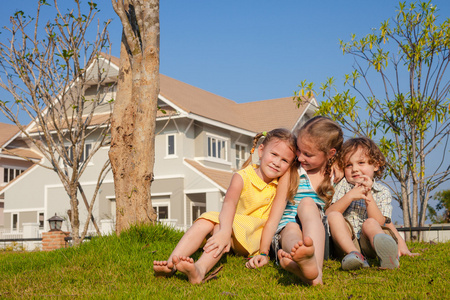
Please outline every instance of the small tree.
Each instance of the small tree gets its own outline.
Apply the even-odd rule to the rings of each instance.
[[[100,186],[109,168],[109,160],[105,163],[98,177],[96,189],[89,203],[80,183],[80,179],[90,160],[100,148],[106,144],[109,126],[111,97],[106,93],[111,86],[107,82],[106,70],[108,64],[98,60],[100,51],[108,49],[109,41],[107,29],[109,21],[102,26],[98,24],[94,41],[88,41],[85,36],[92,31],[92,24],[97,12],[96,4],[90,1],[84,10],[78,0],[73,1],[75,9],[62,13],[55,0],[53,5],[56,15],[54,20],[47,22],[43,27],[39,25],[41,10],[46,6],[51,6],[44,0],[39,0],[35,18],[27,17],[23,11],[18,11],[10,18],[11,26],[5,29],[9,34],[9,42],[0,42],[0,65],[3,71],[0,81],[0,87],[10,94],[13,101],[0,100],[0,110],[9,120],[15,123],[23,134],[32,142],[45,158],[46,162],[39,164],[57,173],[70,199],[70,220],[74,245],[80,244],[87,232],[90,219],[99,231],[92,216],[92,209]],[[82,197],[88,213],[84,228],[80,234],[78,195]],[[23,126],[19,121],[20,114],[27,114],[32,121],[30,126]],[[94,113],[106,106],[102,119],[94,118]],[[90,149],[85,148],[87,138],[95,142]],[[84,96],[89,88],[90,96]],[[92,66],[88,71],[84,66]]]
[[[434,194],[433,198],[438,201],[438,202],[435,208],[434,208],[429,205],[428,204],[428,208],[429,214],[428,215],[431,221],[435,223],[450,223],[450,190],[444,190]],[[441,215],[437,212],[443,209],[443,213]]]
[[[155,160],[155,134],[157,105],[159,90],[159,36],[160,32],[159,19],[159,0],[112,0],[112,4],[123,25],[117,98],[114,109],[111,127],[111,146],[109,154],[113,171],[116,199],[116,232],[119,233],[133,224],[146,223],[155,223],[156,215],[151,204],[151,183],[154,177],[153,171]]]
[[[329,78],[321,87],[325,99],[321,104],[317,113],[328,115],[341,123],[344,128],[357,135],[366,135],[379,141],[379,146],[387,157],[389,175],[394,181],[390,185],[394,197],[403,209],[403,221],[406,226],[423,226],[426,218],[426,209],[431,192],[444,182],[450,180],[450,166],[446,158],[450,127],[448,94],[450,86],[448,67],[450,56],[450,18],[438,25],[435,6],[428,2],[417,5],[413,3],[408,6],[400,2],[397,15],[393,22],[385,21],[378,30],[360,39],[353,35],[350,42],[341,42],[342,53],[354,55],[355,61],[352,74],[345,75],[344,86],[350,87],[342,92],[338,92],[333,78]],[[303,81],[295,97],[300,102],[300,96],[313,91],[313,84]],[[432,168],[427,159],[432,157],[438,163]],[[363,115],[358,104],[364,104],[367,113]],[[355,92],[356,96],[351,94],[351,90]]]

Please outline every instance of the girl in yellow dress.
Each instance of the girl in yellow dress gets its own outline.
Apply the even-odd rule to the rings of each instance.
[[[258,150],[260,165],[250,165],[251,157],[245,163],[242,170],[234,174],[226,194],[221,212],[208,212],[201,215],[184,235],[170,256],[167,261],[154,261],[154,271],[156,276],[172,276],[176,270],[186,274],[191,283],[201,283],[205,276],[220,259],[224,253],[229,252],[231,247],[236,255],[249,256],[257,254],[266,255],[269,253],[259,253],[260,241],[263,227],[269,216],[272,205],[274,199],[279,178],[289,170],[295,175],[298,166],[295,159],[296,147],[296,138],[291,132],[285,129],[275,129],[269,132],[260,133],[255,136],[251,153],[254,151],[259,139],[264,136],[263,142],[259,145]],[[203,247],[204,252],[196,263],[190,257],[201,245],[207,236],[211,236]],[[290,194],[293,198],[297,185],[297,180],[292,180],[290,187]],[[291,179],[297,176],[290,176]]]

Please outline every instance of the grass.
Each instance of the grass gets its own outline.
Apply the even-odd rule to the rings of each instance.
[[[245,268],[243,258],[230,255],[223,258],[220,263],[224,265],[224,269],[219,273],[218,278],[201,285],[190,285],[183,274],[177,274],[170,278],[154,278],[152,267],[153,260],[165,260],[183,234],[164,226],[132,228],[119,237],[113,236],[95,238],[79,247],[68,248],[49,252],[0,252],[0,298],[38,298],[69,297],[103,299],[121,299],[125,298],[144,299],[148,298],[171,299],[284,299],[450,299],[450,243],[431,244],[419,243],[409,244],[420,256],[415,258],[401,257],[401,268],[397,270],[380,270],[376,268],[347,272],[340,269],[340,262],[331,260],[326,261],[324,267],[324,286],[309,287],[302,284],[292,275],[272,264],[258,270],[249,270]],[[193,257],[198,258],[198,252]]]

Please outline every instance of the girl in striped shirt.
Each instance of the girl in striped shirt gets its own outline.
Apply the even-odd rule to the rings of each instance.
[[[299,131],[297,139],[297,157],[301,165],[298,174],[300,178],[298,189],[293,201],[284,202],[276,201],[278,197],[286,198],[288,184],[290,179],[285,176],[280,180],[276,198],[262,235],[260,248],[262,252],[269,248],[272,242],[272,249],[277,257],[282,268],[294,274],[307,284],[314,285],[322,284],[322,273],[327,225],[324,211],[328,207],[334,191],[331,176],[331,167],[343,142],[343,134],[340,126],[329,118],[318,116],[311,119],[303,125]],[[265,257],[257,255],[246,263],[248,268],[255,268],[265,265],[268,261]]]

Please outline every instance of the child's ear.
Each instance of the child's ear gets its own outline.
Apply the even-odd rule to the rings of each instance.
[[[329,159],[335,155],[337,151],[335,150],[337,149],[333,148],[329,150],[328,155],[328,159]]]
[[[374,164],[374,172],[378,171],[379,169],[379,165],[378,164]]]
[[[264,146],[265,145],[261,144],[258,146],[258,151],[259,159],[261,159],[262,155],[262,153]]]

